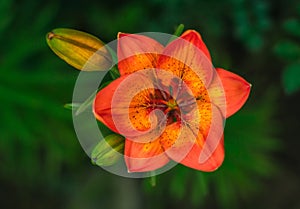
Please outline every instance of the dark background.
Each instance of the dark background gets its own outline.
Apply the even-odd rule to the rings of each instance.
[[[267,208],[278,209],[283,208],[300,209],[300,171],[299,143],[300,89],[300,2],[291,0],[264,1],[260,0],[212,0],[208,1],[188,0],[142,0],[123,1],[119,0],[99,1],[70,0],[45,2],[36,0],[19,1],[15,0],[0,0],[0,7],[0,105],[1,109],[0,132],[0,208],[37,209],[85,209],[192,208]],[[227,120],[225,131],[226,159],[221,168],[213,173],[203,173],[179,165],[167,172],[158,176],[156,186],[152,187],[149,179],[128,179],[111,174],[92,164],[80,146],[73,129],[71,111],[63,108],[63,104],[71,102],[73,87],[79,72],[56,57],[46,44],[45,34],[55,28],[64,27],[85,31],[97,36],[105,42],[115,40],[118,32],[136,33],[150,31],[172,33],[180,22],[188,29],[194,29],[200,32],[212,55],[215,66],[223,67],[244,77],[253,85],[250,97],[245,106],[236,114]]]

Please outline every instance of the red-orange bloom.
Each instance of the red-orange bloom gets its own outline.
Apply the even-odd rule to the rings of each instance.
[[[124,156],[127,167],[130,172],[141,172],[155,170],[167,164],[170,159],[192,168],[204,171],[212,171],[218,168],[222,163],[224,158],[223,129],[225,119],[239,110],[248,98],[251,85],[238,75],[220,68],[213,69],[210,54],[199,33],[189,29],[177,39],[173,41],[165,47],[153,39],[142,35],[120,33],[118,37],[118,66],[121,76],[99,92],[94,102],[94,113],[97,119],[114,131],[126,137]]]

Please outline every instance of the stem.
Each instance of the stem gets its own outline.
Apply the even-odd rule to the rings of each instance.
[[[150,179],[150,183],[152,187],[155,187],[156,185],[156,175],[155,171],[151,171],[150,174],[151,175]]]
[[[179,24],[176,29],[174,33],[174,36],[178,36],[179,37],[182,33],[184,29],[184,25],[183,24]]]
[[[174,40],[181,35],[184,29],[184,25],[183,24],[179,24],[181,25],[178,25],[174,33],[171,37],[169,41],[168,40],[168,44]]]

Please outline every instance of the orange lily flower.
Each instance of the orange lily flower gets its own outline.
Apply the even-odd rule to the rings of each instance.
[[[199,33],[193,30],[188,30],[165,47],[153,39],[142,35],[118,33],[118,66],[121,76],[96,94],[93,108],[96,118],[103,123],[113,131],[125,136],[124,158],[129,172],[142,172],[155,170],[165,165],[171,160],[201,171],[214,171],[222,164],[224,157],[223,131],[225,119],[239,110],[246,101],[249,95],[251,85],[240,76],[220,68],[214,69],[211,62],[211,56]]]

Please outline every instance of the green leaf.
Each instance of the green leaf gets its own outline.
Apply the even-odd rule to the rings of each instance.
[[[95,98],[95,96],[97,92],[97,90],[87,98],[78,108],[75,113],[75,115],[78,115],[86,110],[91,107]]]
[[[89,108],[91,108],[96,94],[98,90],[97,90],[89,96],[83,103],[68,103],[63,106],[67,109],[73,110],[76,110],[75,115],[78,115],[85,111]],[[101,89],[105,87],[110,83],[112,82],[111,80],[103,83],[102,83],[99,89]]]
[[[190,173],[188,168],[181,165],[177,165],[176,167],[177,167],[175,171],[174,169],[174,173],[172,176],[171,181],[169,187],[171,195],[177,198],[183,199],[182,198],[184,197],[187,186],[188,181],[189,179],[189,175]]]
[[[286,68],[285,68],[282,76],[282,80],[284,85],[285,90],[287,94],[291,94],[294,93],[300,89],[300,64],[299,62],[288,65]]]
[[[298,59],[299,59],[300,55],[300,46],[292,41],[287,40],[283,40],[276,44],[274,48],[274,52],[280,57],[286,60],[287,61],[294,61]]]
[[[114,80],[120,77],[120,74],[118,69],[117,66],[115,66],[112,68],[111,69],[109,72],[113,80]]]
[[[80,103],[68,103],[64,105],[64,108],[71,110],[76,109],[79,107],[80,107]]]
[[[297,19],[288,19],[290,20],[286,20],[283,24],[283,27],[286,31],[292,35],[300,37],[300,21]]]

